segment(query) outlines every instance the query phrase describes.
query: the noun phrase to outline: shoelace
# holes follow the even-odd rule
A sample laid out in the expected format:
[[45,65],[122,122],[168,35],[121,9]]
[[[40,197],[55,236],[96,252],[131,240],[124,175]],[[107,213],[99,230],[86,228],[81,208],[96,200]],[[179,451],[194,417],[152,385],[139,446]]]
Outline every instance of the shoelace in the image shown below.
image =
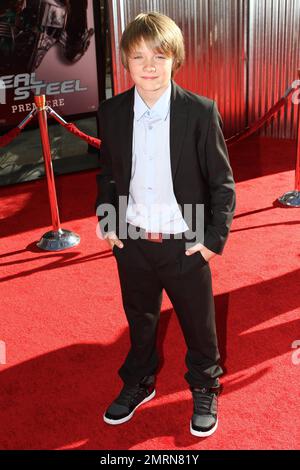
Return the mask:
[[129,386],[131,385],[124,385],[124,386],[117,400],[118,403],[127,406],[129,406],[131,402],[136,400],[137,399],[141,396],[142,397],[145,392],[145,389],[139,385]]
[[193,390],[194,408],[195,413],[201,415],[205,415],[210,414],[216,410],[212,410],[215,397],[215,395],[216,394],[207,392],[207,393],[202,392]]

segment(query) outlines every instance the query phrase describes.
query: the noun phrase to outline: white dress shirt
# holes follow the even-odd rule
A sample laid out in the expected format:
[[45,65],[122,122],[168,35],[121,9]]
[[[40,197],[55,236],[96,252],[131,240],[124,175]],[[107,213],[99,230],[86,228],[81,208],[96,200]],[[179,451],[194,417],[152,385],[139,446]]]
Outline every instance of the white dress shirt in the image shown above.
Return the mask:
[[176,233],[184,232],[189,229],[180,210],[174,194],[170,158],[170,108],[171,84],[151,109],[148,107],[140,96],[136,88],[134,94],[134,114],[132,156],[132,167],[126,221],[131,224],[142,228],[149,232]]

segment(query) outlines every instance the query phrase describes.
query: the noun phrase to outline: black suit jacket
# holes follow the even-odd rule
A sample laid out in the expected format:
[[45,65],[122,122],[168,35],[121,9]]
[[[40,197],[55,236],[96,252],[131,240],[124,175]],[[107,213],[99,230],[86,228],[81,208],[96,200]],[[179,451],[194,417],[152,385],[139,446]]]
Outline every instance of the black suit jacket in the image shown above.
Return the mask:
[[[172,86],[170,110],[170,150],[171,166],[174,194],[182,211],[184,204],[192,204],[192,225],[185,219],[191,230],[195,231],[196,225],[196,204],[204,204],[204,240],[200,240],[207,248],[221,255],[228,236],[235,208],[235,193],[233,176],[222,131],[222,122],[215,101],[199,96],[182,88],[172,81]],[[97,176],[98,193],[96,203],[96,209],[99,204],[108,203],[113,205],[119,215],[119,201],[118,196],[124,196],[128,199],[131,174],[133,122],[134,116],[134,88],[101,103],[98,113],[101,143],[100,154],[100,172]],[[102,223],[103,219],[98,217],[102,234],[106,233],[107,229]],[[117,219],[115,230],[119,236],[119,224]]]

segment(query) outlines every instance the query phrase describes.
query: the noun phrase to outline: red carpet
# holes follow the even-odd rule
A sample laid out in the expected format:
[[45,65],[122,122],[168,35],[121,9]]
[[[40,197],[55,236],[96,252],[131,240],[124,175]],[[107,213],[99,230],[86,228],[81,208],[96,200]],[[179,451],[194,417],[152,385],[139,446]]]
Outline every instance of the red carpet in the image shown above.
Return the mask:
[[300,364],[293,363],[292,343],[300,338],[299,306],[300,302],[300,209],[277,207],[276,198],[294,187],[295,143],[254,138],[232,148],[231,159],[237,185],[237,209],[230,238],[223,255],[212,259],[219,342],[226,373],[223,378],[224,391],[220,399],[219,429],[213,436],[202,440],[191,436],[189,429],[192,401],[184,379],[184,344],[175,315],[168,298],[164,298],[160,327],[160,345],[164,361],[157,383],[157,397],[137,412],[133,420],[119,427],[110,427],[102,422],[102,412],[122,386],[116,372],[128,348],[126,323],[122,308],[115,260],[104,242],[95,237],[96,219],[94,213],[94,203],[96,188],[94,171],[62,176],[56,179],[62,226],[80,233],[81,243],[78,247],[59,253],[40,252],[35,246],[36,241],[51,227],[46,180],[0,188],[1,236],[1,321],[0,340],[6,343],[7,364],[0,366],[0,449],[300,449],[299,392]]

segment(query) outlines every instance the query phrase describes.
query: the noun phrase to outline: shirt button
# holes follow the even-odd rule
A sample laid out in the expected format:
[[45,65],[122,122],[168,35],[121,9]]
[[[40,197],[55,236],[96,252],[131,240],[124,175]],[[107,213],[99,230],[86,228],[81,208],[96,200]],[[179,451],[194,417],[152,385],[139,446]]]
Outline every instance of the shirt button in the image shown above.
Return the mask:
[[149,126],[148,129],[151,130],[152,130],[153,126]]

